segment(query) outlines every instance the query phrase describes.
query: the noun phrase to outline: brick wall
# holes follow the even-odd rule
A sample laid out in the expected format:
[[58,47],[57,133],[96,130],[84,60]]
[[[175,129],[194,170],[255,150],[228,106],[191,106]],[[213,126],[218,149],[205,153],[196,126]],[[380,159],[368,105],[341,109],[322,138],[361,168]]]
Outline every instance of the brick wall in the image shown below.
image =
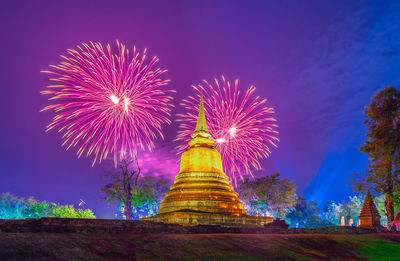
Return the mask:
[[139,234],[154,233],[176,233],[183,234],[187,233],[194,234],[221,233],[265,234],[278,233],[284,234],[288,233],[293,234],[301,233],[314,234],[358,234],[384,232],[384,230],[342,226],[338,226],[312,229],[296,228],[288,229],[284,227],[269,224],[264,227],[232,227],[210,226],[200,226],[186,227],[178,225],[146,221],[106,220],[108,219],[80,219],[58,218],[43,218],[39,219],[11,220],[0,219],[0,233],[36,232],[67,233],[135,233]]

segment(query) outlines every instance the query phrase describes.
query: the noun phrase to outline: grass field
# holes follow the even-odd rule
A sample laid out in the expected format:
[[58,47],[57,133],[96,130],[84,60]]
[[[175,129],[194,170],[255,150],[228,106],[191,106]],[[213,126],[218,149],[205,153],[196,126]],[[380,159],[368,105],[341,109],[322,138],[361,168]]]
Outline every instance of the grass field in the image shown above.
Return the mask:
[[331,235],[307,234],[174,234],[92,234],[66,233],[0,233],[0,260],[386,260],[400,260],[400,234]]

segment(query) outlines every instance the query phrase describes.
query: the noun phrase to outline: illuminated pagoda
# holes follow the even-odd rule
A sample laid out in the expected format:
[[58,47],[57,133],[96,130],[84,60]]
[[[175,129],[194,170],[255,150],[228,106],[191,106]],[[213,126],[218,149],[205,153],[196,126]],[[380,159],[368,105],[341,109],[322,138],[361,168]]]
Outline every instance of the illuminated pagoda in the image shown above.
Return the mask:
[[248,216],[246,211],[242,203],[230,182],[228,176],[223,172],[221,155],[215,147],[215,143],[208,131],[204,109],[203,96],[201,96],[199,112],[196,127],[189,145],[190,147],[182,153],[179,173],[176,177],[174,183],[166,194],[161,204],[157,215],[150,217],[142,218],[142,220],[179,224],[187,226],[202,225],[243,226],[261,226],[272,221],[273,217]]
[[361,211],[359,217],[360,223],[359,227],[380,227],[380,215],[373,201],[372,194],[368,191],[365,198],[362,210]]

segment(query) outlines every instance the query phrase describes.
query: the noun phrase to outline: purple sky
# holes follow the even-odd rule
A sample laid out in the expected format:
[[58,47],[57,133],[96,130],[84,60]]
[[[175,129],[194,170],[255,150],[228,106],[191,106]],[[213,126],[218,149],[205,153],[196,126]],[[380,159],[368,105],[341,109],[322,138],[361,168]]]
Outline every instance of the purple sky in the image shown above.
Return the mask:
[[[311,1],[64,1],[2,1],[0,11],[0,47],[2,51],[0,63],[1,94],[0,113],[0,192],[10,192],[23,197],[33,196],[38,199],[76,205],[82,197],[98,217],[111,218],[116,211],[101,200],[100,188],[107,182],[101,177],[105,170],[111,168],[111,163],[91,167],[91,158],[76,159],[74,150],[66,151],[61,146],[61,136],[54,131],[45,134],[45,127],[54,115],[50,112],[38,113],[47,103],[47,97],[39,94],[49,82],[48,76],[38,72],[60,61],[59,55],[83,42],[93,41],[114,44],[116,38],[128,46],[136,45],[139,49],[148,48],[151,55],[157,55],[160,59],[159,65],[169,70],[167,76],[171,81],[170,86],[178,91],[175,97],[176,105],[184,97],[193,93],[190,85],[224,75],[231,80],[239,78],[242,89],[255,84],[257,94],[268,99],[268,105],[276,108],[281,142],[270,158],[263,163],[265,169],[258,174],[270,174],[276,171],[294,180],[299,187],[298,192],[310,199],[321,201],[346,199],[352,192],[346,185],[347,177],[364,169],[367,159],[357,148],[364,142],[363,108],[377,90],[388,84],[399,86],[400,77],[400,5],[389,1],[322,1]],[[173,149],[176,125],[164,126],[166,138],[158,141],[158,150],[152,157],[163,162],[166,166],[155,171],[173,173],[177,168]]]

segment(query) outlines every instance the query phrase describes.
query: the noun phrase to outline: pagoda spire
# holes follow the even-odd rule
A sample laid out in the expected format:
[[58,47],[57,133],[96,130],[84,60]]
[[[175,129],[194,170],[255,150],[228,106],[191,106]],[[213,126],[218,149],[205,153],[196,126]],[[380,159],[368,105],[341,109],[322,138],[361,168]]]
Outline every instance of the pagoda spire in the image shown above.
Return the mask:
[[192,138],[194,138],[200,135],[200,136],[208,138],[212,137],[211,136],[208,130],[205,114],[203,97],[203,93],[201,90],[201,96],[199,108],[199,112],[198,116],[195,130],[193,134],[192,133]]

